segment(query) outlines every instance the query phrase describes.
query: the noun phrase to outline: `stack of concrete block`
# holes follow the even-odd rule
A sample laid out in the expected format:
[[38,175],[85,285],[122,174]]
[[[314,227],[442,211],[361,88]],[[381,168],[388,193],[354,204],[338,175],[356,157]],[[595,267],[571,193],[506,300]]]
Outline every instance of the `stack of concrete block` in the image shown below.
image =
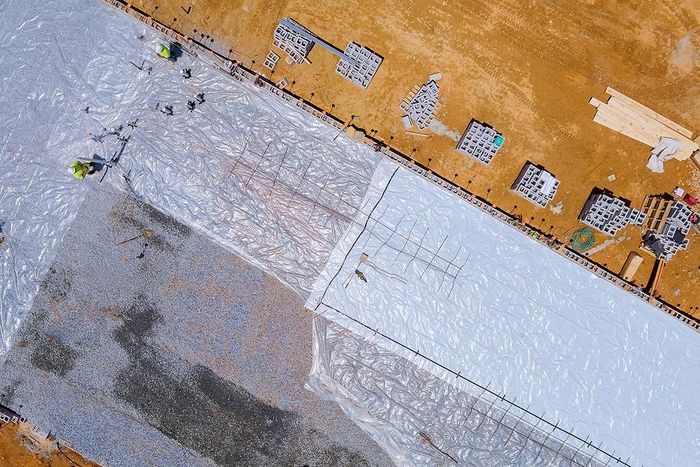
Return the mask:
[[680,201],[675,201],[671,206],[665,222],[659,231],[651,230],[644,235],[644,247],[658,257],[668,261],[677,253],[681,250],[687,249],[689,242],[687,236],[692,225],[690,218],[693,212],[686,204]]
[[281,24],[280,23],[274,31],[273,40],[273,44],[289,55],[292,62],[300,64],[303,63],[315,43],[297,32]]
[[579,218],[584,223],[603,233],[613,236],[621,229],[630,224],[642,225],[646,219],[646,215],[642,211],[629,207],[626,202],[619,198],[613,197],[606,194],[598,193],[590,196]]
[[369,49],[351,41],[343,52],[357,63],[353,64],[341,58],[338,63],[336,69],[337,73],[364,89],[368,87],[382,62],[383,58],[373,52]]
[[275,53],[271,50],[267,55],[265,60],[263,64],[265,67],[271,70],[274,70],[278,62],[280,57]]
[[503,136],[494,129],[475,120],[472,120],[466,129],[458,143],[457,148],[459,151],[471,157],[484,164],[489,164],[504,142]]
[[516,179],[511,188],[515,193],[532,203],[541,207],[545,207],[550,200],[554,198],[560,182],[552,174],[530,162],[527,162]]
[[430,80],[421,87],[410,100],[403,100],[399,107],[406,112],[410,118],[412,123],[419,129],[424,129],[428,127],[435,117],[435,113],[438,103],[438,99],[439,87],[434,80]]
[[679,228],[685,233],[687,233],[692,225],[690,219],[693,212],[686,204],[680,201],[675,201],[672,206],[666,223]]

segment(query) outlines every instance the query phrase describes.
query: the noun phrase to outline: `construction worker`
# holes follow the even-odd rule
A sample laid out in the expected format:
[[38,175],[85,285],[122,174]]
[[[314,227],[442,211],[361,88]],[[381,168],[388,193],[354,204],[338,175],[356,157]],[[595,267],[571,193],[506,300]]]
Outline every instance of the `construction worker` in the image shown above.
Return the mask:
[[87,163],[76,160],[71,164],[72,174],[76,179],[82,180],[88,175],[96,172],[95,164],[91,162]]
[[193,101],[188,101],[187,103],[187,107],[191,113],[195,108],[195,102]]
[[156,46],[156,51],[158,55],[159,56],[166,59],[170,59],[171,57],[171,52],[169,46],[165,44],[159,42]]
[[191,77],[191,69],[183,69],[182,72],[182,76],[186,79],[192,78]]

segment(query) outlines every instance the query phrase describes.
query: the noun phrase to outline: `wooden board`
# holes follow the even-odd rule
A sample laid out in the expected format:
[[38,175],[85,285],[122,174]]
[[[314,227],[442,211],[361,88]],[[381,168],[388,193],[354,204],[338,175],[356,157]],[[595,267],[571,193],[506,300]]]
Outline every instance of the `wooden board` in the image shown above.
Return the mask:
[[604,91],[608,94],[624,102],[630,106],[637,109],[642,113],[658,121],[664,125],[688,138],[692,138],[692,132],[650,109],[609,86]]
[[[689,139],[686,135],[689,131],[671,122],[619,93],[609,88],[612,92],[617,94],[610,97],[606,104],[593,97],[589,102],[598,109],[594,117],[594,121],[652,147],[656,146],[662,137],[669,137],[681,142],[681,147],[673,157],[679,160],[687,159],[700,148],[699,144]],[[667,121],[671,123],[673,128],[662,122]],[[677,132],[675,128],[679,128],[686,133]]]

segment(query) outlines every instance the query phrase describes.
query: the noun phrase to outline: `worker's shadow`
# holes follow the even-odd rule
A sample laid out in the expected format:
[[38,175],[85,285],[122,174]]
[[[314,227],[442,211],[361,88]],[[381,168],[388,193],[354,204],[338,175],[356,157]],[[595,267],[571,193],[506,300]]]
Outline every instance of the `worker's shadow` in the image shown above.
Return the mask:
[[170,44],[170,59],[175,62],[183,55],[183,52],[180,44],[176,42]]
[[97,154],[93,154],[92,156],[92,160],[91,164],[95,171],[99,172],[103,170],[105,168],[107,160],[101,156]]

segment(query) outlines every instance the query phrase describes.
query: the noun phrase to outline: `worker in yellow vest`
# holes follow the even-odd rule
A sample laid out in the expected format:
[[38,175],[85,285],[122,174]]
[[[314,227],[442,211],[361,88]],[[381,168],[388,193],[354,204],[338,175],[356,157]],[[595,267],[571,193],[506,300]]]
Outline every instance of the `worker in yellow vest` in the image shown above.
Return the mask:
[[165,44],[159,42],[156,46],[156,51],[159,56],[166,59],[170,59],[171,57],[171,52],[169,46]]
[[84,179],[88,175],[93,173],[96,171],[94,163],[90,162],[90,163],[83,162],[76,160],[71,164],[72,174],[75,178],[80,180]]

